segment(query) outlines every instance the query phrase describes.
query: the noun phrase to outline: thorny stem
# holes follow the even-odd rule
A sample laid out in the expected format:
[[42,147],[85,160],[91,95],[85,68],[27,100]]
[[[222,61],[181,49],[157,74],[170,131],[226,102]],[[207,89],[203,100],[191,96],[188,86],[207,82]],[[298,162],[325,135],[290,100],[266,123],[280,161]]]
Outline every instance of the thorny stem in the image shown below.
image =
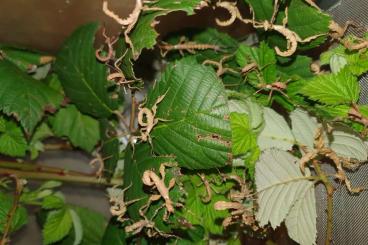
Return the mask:
[[0,175],[12,176],[14,175],[20,178],[39,180],[55,180],[65,182],[69,182],[89,184],[110,185],[118,185],[122,184],[122,179],[112,179],[109,181],[104,178],[96,178],[96,176],[84,173],[57,168],[50,167],[46,166],[29,164],[25,163],[0,162]]
[[135,93],[134,91],[131,91],[131,108],[130,123],[129,128],[131,133],[134,133],[135,131],[134,123],[135,121],[135,113],[136,107],[135,109],[136,104]]
[[8,235],[10,231],[13,217],[14,217],[16,210],[17,209],[20,197],[23,187],[22,181],[15,175],[9,175],[13,180],[14,178],[15,186],[15,190],[14,195],[13,202],[12,206],[7,215],[7,219],[5,224],[4,226],[2,238],[1,237],[0,245],[6,245],[8,242]]
[[326,189],[327,193],[327,225],[326,236],[325,245],[327,245],[331,244],[332,240],[333,224],[333,200],[334,188],[328,177],[321,169],[319,165],[317,160],[313,160],[312,162],[315,170],[317,174],[320,178]]

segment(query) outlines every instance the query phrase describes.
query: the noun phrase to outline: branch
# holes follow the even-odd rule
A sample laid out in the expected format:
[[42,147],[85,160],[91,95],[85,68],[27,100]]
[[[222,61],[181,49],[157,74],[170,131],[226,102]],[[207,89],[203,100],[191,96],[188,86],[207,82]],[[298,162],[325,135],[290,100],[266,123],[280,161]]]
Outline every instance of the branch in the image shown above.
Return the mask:
[[27,163],[0,162],[0,175],[4,175],[9,176],[15,175],[20,178],[39,180],[55,180],[65,182],[69,182],[90,184],[107,185],[107,186],[114,185],[121,185],[123,180],[119,179],[112,179],[109,181],[104,178],[98,178],[94,175],[79,172],[75,171],[71,171],[63,169],[39,165],[35,165]]
[[333,224],[333,200],[334,188],[331,182],[328,177],[321,169],[319,165],[317,160],[313,160],[312,162],[315,170],[317,174],[320,178],[326,189],[327,193],[327,222],[326,237],[325,244],[327,245],[331,244],[332,240]]
[[16,187],[15,185],[14,197],[12,206],[9,211],[7,215],[7,219],[3,230],[3,235],[0,242],[0,245],[6,245],[8,242],[8,235],[9,235],[12,223],[12,220],[14,216],[19,203],[20,196],[22,191],[23,187],[22,181],[19,179],[17,175],[8,175],[14,180]]

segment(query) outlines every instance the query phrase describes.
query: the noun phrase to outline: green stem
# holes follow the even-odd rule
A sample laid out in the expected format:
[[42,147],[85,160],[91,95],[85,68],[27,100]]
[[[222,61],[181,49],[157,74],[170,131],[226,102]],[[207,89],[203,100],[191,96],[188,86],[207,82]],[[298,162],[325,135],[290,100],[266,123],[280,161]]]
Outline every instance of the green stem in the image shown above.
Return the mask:
[[24,163],[8,162],[0,162],[0,175],[7,176],[15,175],[20,178],[39,180],[55,180],[65,182],[70,182],[90,184],[109,185],[118,185],[122,184],[122,179],[112,179],[109,181],[104,178],[99,178],[94,175],[87,174],[74,171],[71,171],[59,168],[50,167],[37,164]]
[[328,245],[332,243],[333,227],[333,200],[334,188],[328,177],[321,169],[319,165],[317,160],[313,160],[313,165],[316,172],[325,186],[327,193],[327,223],[326,236],[325,245]]

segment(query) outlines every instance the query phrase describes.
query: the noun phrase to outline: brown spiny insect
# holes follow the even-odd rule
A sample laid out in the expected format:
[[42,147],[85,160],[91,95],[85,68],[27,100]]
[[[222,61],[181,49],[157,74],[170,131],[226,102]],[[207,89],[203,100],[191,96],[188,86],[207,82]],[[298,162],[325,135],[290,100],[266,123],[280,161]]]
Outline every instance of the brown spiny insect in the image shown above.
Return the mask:
[[211,44],[202,44],[190,41],[186,41],[186,37],[181,37],[179,43],[177,44],[172,45],[162,41],[159,47],[161,51],[161,55],[164,56],[169,52],[175,50],[179,51],[180,55],[184,55],[183,51],[186,51],[192,54],[194,54],[196,49],[197,50],[201,50],[210,49],[217,51],[221,50],[220,49],[220,46]]
[[289,80],[285,82],[280,82],[279,78],[278,80],[270,84],[261,83],[256,86],[260,89],[255,92],[256,93],[258,93],[263,90],[269,90],[268,101],[270,101],[272,96],[273,92],[276,91],[288,98],[288,95],[284,92],[287,88],[287,83],[291,80]]

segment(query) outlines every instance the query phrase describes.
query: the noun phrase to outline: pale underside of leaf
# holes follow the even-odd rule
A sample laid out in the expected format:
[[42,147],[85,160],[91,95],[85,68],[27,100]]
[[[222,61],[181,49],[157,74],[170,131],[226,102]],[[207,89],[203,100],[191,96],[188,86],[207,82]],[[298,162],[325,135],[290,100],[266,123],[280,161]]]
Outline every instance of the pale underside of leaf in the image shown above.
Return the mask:
[[344,157],[355,159],[361,161],[366,161],[368,157],[368,147],[361,139],[354,135],[346,132],[337,130],[332,133],[333,138],[331,143],[330,144],[331,149],[333,149],[339,156]]
[[300,161],[289,153],[276,149],[269,149],[261,154],[260,160],[256,163],[256,172],[255,176],[258,195],[259,210],[256,216],[261,226],[263,226],[269,222],[274,229],[285,219],[294,203],[303,196],[307,189],[314,187],[313,183],[307,180],[302,174],[297,163]]
[[287,123],[283,117],[270,108],[265,107],[263,110],[264,116],[265,125],[258,137],[258,144],[261,150],[272,148],[276,148],[284,150],[290,150],[294,144],[295,140],[293,135]]
[[296,140],[298,145],[302,145],[307,147],[311,151],[314,147],[314,138],[319,125],[316,118],[309,115],[307,111],[301,109],[297,109],[290,113],[291,122],[292,126],[292,132],[295,137]]
[[[317,232],[316,223],[317,216],[316,207],[316,202],[315,197],[314,188],[309,188],[301,198],[294,204],[286,218],[285,222],[288,232],[289,236],[295,241],[302,245],[316,244],[316,237]],[[312,182],[308,184],[313,184]]]

